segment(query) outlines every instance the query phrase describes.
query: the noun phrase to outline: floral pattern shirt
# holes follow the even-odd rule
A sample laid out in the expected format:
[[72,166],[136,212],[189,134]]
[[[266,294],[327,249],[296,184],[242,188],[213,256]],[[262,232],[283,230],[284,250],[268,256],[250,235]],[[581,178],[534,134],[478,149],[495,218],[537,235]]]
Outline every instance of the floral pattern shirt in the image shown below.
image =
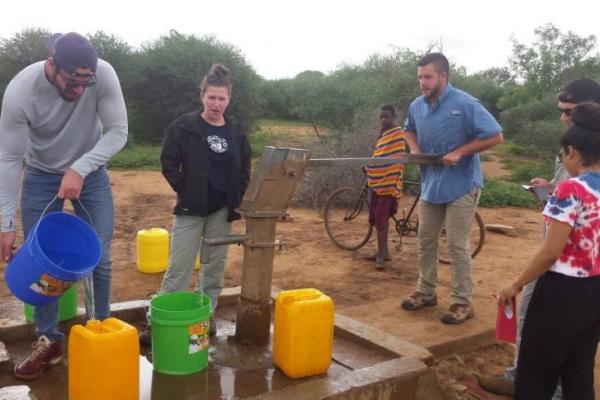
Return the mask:
[[560,183],[549,200],[543,212],[547,226],[552,219],[569,224],[572,229],[566,244],[560,256],[549,270],[570,276],[583,278],[600,275],[600,173],[587,172],[576,177],[566,180]]

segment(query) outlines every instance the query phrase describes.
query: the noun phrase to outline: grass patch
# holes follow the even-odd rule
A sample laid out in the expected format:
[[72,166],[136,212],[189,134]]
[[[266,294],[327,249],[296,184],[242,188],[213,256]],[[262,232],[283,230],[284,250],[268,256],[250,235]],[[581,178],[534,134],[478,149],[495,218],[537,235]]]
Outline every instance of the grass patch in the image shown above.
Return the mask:
[[[296,121],[290,121],[263,119],[258,122],[259,129],[248,136],[252,150],[252,154],[253,158],[259,157],[262,153],[263,147],[268,146],[301,147],[312,142],[318,142],[313,126],[309,123]],[[137,145],[129,144],[112,158],[108,164],[111,169],[131,170],[160,170],[160,145]],[[319,127],[319,133],[326,135],[327,129]]]
[[536,209],[539,206],[534,196],[529,192],[524,190],[520,185],[502,180],[497,178],[486,178],[480,201],[481,206],[490,208],[510,206]]
[[493,148],[496,152],[504,157],[521,157],[530,159],[532,158],[536,158],[535,155],[539,154],[539,150],[534,146],[517,144],[510,141],[506,141],[501,144]]
[[133,145],[125,148],[116,154],[108,163],[109,168],[119,170],[161,170],[160,155],[161,147],[157,145],[157,146],[142,145],[138,146]]
[[534,177],[541,177],[550,180],[554,172],[554,160],[545,156],[539,156],[540,152],[535,147],[531,146],[519,145],[512,142],[506,142],[494,148],[500,156],[505,167],[510,171],[511,175],[509,181],[517,183],[528,183]]
[[276,146],[279,141],[286,136],[279,133],[267,130],[263,130],[262,128],[257,131],[253,132],[249,137],[253,157],[257,157],[261,155],[262,151],[265,146]]
[[511,172],[510,181],[516,183],[528,183],[534,177],[541,177],[549,181],[553,175],[553,166],[543,162],[530,160],[507,159],[502,162]]
[[312,130],[312,125],[309,123],[301,121],[293,120],[269,119],[259,119],[257,123],[259,127],[274,126],[299,127],[305,128],[308,127]]
[[[252,153],[254,157],[260,156],[264,146],[276,146],[287,147],[306,148],[319,141],[312,124],[306,122],[269,119],[260,119],[257,124],[259,129],[251,134],[249,138],[252,149]],[[328,129],[319,125],[317,128],[321,136],[326,137],[328,133]]]

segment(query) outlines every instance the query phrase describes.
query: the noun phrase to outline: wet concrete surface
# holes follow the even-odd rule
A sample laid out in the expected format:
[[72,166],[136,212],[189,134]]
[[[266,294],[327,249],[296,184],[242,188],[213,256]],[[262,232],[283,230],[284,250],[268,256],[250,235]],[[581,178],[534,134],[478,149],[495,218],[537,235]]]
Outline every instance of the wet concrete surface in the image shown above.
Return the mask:
[[[284,389],[293,391],[295,386],[323,378],[323,375],[299,379],[290,379],[272,364],[271,346],[249,346],[238,343],[233,337],[235,329],[235,307],[226,307],[219,310],[215,318],[217,323],[218,331],[217,336],[211,338],[209,350],[209,367],[201,372],[184,376],[176,376],[166,375],[153,371],[150,347],[143,347],[140,359],[140,400],[235,399],[252,397]],[[384,349],[355,342],[349,338],[335,338],[333,360],[326,377],[333,381],[352,371],[397,358],[395,354]],[[34,381],[26,382],[14,378],[10,372],[0,375],[0,387],[9,390],[10,386],[27,385],[31,391],[30,398],[36,400],[68,400],[67,364],[66,359],[59,364],[48,369],[41,377]],[[12,359],[17,363],[29,355],[31,340],[21,340],[6,344]]]

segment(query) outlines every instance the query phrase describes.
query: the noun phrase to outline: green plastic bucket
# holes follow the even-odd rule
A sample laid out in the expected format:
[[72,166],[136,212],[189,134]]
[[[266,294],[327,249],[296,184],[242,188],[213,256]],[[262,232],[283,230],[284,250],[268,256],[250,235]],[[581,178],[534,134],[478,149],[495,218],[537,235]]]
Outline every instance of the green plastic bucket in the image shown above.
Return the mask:
[[208,296],[193,292],[174,292],[159,295],[150,301],[150,317],[152,329],[152,356],[154,369],[160,373],[172,375],[186,375],[202,371],[208,366],[208,355],[209,323],[211,312],[211,301]]
[[[69,320],[73,318],[77,315],[77,304],[78,284],[74,284],[73,286],[63,293],[60,297],[58,301],[59,307],[59,321],[65,321]],[[30,322],[34,322],[35,312],[35,307],[31,305],[24,303],[24,313],[26,321]]]

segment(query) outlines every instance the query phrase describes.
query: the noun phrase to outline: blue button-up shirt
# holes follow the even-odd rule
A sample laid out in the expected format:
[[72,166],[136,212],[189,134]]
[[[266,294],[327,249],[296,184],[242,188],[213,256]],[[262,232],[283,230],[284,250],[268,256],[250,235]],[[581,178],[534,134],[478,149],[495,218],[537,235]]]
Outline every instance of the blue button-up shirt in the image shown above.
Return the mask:
[[[479,101],[467,93],[448,84],[439,98],[435,106],[424,96],[419,97],[410,104],[407,118],[405,122],[405,130],[415,132],[420,149],[423,153],[446,154],[475,139],[484,139],[497,135],[503,130],[491,114],[481,105]],[[445,166],[441,164],[434,164],[422,165],[420,169],[422,182],[421,195],[423,200],[437,204],[449,203],[461,197],[473,189],[483,187],[483,177],[480,164],[479,154],[462,157],[456,166]]]

